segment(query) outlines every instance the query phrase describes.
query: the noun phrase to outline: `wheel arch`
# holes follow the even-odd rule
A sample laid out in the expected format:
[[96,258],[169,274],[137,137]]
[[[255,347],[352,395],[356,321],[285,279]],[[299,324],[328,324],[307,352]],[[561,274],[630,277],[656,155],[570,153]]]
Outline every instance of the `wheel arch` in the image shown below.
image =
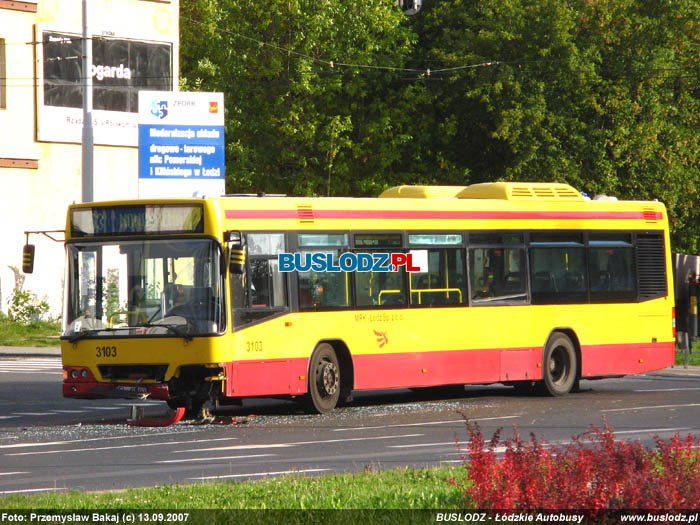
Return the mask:
[[[341,385],[341,394],[349,395],[354,388],[354,366],[352,356],[348,346],[343,339],[335,338],[326,338],[318,341],[314,348],[314,352],[318,346],[324,343],[331,345],[335,352],[340,367]],[[311,364],[311,355],[307,364],[307,373]]]
[[577,379],[581,377],[582,365],[582,359],[580,342],[575,330],[570,327],[556,327],[551,330],[546,339],[542,348],[542,363],[544,367],[546,349],[552,337],[558,333],[561,333],[567,336],[571,341],[574,347],[577,363]]

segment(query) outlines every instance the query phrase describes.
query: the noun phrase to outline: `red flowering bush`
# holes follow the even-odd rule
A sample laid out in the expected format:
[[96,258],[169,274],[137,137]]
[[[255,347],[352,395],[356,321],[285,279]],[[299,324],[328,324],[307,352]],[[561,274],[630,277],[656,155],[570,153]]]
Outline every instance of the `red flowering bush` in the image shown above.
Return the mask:
[[531,433],[529,441],[523,441],[516,428],[514,437],[502,441],[500,428],[487,443],[477,423],[466,422],[470,441],[463,455],[471,483],[465,490],[475,508],[490,509],[560,510],[565,509],[700,509],[700,464],[698,460],[700,436],[682,438],[677,434],[667,441],[656,438],[656,449],[645,447],[639,442],[615,441],[613,430],[604,422],[603,430],[592,426],[588,432],[574,438],[571,444],[559,447],[540,441]]

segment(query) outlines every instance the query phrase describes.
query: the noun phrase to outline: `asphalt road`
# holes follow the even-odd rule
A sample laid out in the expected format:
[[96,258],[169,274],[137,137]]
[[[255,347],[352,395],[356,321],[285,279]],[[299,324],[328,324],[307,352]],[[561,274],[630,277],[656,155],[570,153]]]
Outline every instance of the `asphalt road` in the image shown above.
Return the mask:
[[81,401],[61,398],[61,363],[59,357],[0,357],[0,495],[74,489],[86,491],[218,480],[233,481],[300,472],[312,475],[408,465],[417,466],[460,463],[457,441],[463,447],[469,440],[463,417],[479,423],[487,439],[501,426],[505,435],[512,435],[514,425],[525,438],[531,433],[553,444],[567,443],[593,425],[602,426],[604,421],[612,427],[618,439],[639,440],[651,446],[655,435],[666,439],[676,433],[700,433],[700,370],[673,369],[645,375],[597,381],[581,381],[581,392],[560,398],[515,395],[513,389],[497,385],[467,387],[461,395],[440,395],[434,392],[380,391],[356,394],[354,403],[323,416],[305,415],[294,402],[275,400],[246,400],[242,407],[230,407],[219,414],[237,422],[227,425],[181,423],[165,428],[128,427],[124,422],[131,414],[131,404],[142,404],[147,415],[165,414],[166,404],[146,401],[106,400]]

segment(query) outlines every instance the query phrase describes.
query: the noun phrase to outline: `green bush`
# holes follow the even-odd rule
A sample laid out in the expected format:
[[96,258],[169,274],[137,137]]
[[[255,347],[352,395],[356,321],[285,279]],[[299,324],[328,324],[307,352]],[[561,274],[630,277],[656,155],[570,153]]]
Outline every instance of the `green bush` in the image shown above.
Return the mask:
[[40,320],[49,310],[49,305],[45,300],[39,301],[36,295],[30,292],[19,289],[16,289],[11,296],[8,311],[10,319],[21,324],[28,324],[34,321]]

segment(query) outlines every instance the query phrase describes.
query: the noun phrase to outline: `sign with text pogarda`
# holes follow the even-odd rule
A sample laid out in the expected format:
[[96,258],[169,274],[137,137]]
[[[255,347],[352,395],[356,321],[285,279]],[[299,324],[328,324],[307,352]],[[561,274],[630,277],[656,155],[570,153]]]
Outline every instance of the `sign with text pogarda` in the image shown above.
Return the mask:
[[221,195],[225,193],[224,115],[223,93],[139,91],[139,197],[188,197],[194,195]]

